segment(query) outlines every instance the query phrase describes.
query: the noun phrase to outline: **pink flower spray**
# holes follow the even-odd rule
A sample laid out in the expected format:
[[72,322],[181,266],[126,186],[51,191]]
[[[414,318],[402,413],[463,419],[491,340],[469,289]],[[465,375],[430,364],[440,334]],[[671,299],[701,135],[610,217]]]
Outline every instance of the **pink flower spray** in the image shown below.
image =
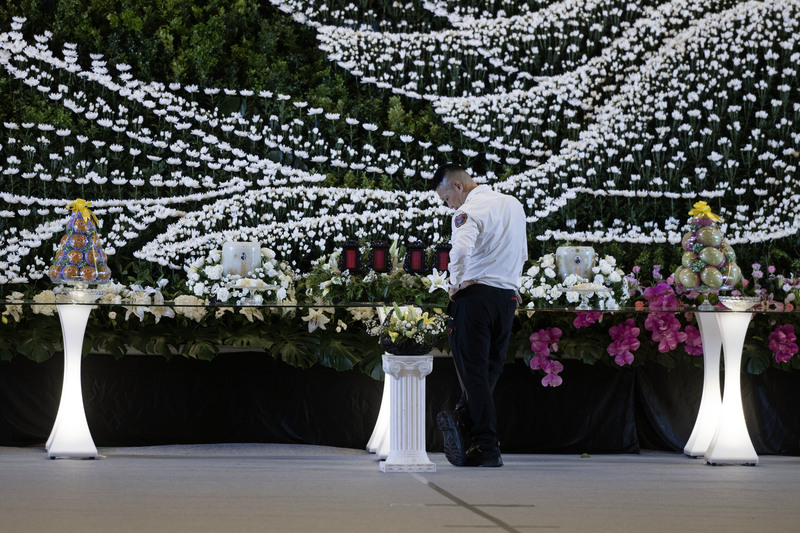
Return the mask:
[[562,335],[562,331],[558,328],[553,327],[551,328],[546,328],[534,333],[530,336],[531,348],[534,354],[530,362],[530,368],[533,370],[542,370],[546,373],[541,382],[543,386],[548,386],[555,387],[562,384],[562,379],[558,374],[564,369],[563,364],[558,361],[554,361],[549,359],[550,352],[558,352],[558,342]]

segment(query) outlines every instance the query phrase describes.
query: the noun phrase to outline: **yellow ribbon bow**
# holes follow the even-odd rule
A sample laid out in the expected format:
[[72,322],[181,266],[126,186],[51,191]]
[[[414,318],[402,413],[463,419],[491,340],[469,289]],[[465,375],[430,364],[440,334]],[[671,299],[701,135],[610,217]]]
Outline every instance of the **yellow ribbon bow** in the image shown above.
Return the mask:
[[720,217],[712,212],[710,206],[704,201],[699,201],[694,204],[693,208],[687,213],[695,218],[708,218],[713,221],[716,222],[722,221]]
[[90,219],[94,222],[95,226],[98,226],[98,220],[94,213],[88,207],[92,207],[92,203],[79,198],[75,201],[66,206],[73,211],[73,213],[79,212],[86,221]]

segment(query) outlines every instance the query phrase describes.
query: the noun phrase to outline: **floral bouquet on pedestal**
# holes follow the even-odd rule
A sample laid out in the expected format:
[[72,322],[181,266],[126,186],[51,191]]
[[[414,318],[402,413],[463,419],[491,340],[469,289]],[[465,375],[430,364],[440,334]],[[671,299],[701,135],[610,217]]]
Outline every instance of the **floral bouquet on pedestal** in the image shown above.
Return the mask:
[[433,309],[432,313],[413,306],[398,306],[395,302],[392,308],[383,308],[387,316],[380,326],[371,331],[379,336],[379,343],[386,352],[396,355],[423,355],[429,353],[433,347],[437,338],[446,328],[447,318],[440,309]]

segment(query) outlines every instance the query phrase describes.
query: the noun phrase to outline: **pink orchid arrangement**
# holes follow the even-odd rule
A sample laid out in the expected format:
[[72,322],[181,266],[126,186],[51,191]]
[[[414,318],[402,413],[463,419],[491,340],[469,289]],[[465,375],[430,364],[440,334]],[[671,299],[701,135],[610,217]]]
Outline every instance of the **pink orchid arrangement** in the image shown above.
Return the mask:
[[542,356],[549,356],[550,353],[558,351],[558,346],[557,344],[562,335],[562,331],[556,327],[548,327],[534,333],[530,336],[531,348],[534,354]]
[[628,291],[628,296],[631,297],[635,296],[640,289],[640,283],[638,277],[641,267],[635,264],[632,269],[631,273],[627,274],[626,277],[629,286]]
[[612,341],[607,348],[607,352],[614,357],[615,361],[619,366],[630,365],[633,361],[633,351],[639,348],[640,344],[638,337],[640,330],[635,324],[634,319],[630,318],[623,323],[610,327],[609,331]]
[[687,325],[685,329],[686,339],[684,348],[687,354],[694,356],[703,356],[703,349],[701,335],[699,330],[696,326]]
[[652,333],[652,340],[659,343],[658,352],[665,353],[674,350],[678,344],[686,341],[688,335],[680,330],[681,325],[678,319],[672,313],[650,313],[645,321],[644,328]]
[[652,276],[655,281],[659,281],[664,278],[663,277],[660,271],[662,267],[662,266],[658,264],[654,264],[652,267]]
[[556,387],[561,385],[563,381],[559,374],[564,368],[562,363],[558,361],[549,360],[543,369],[546,375],[542,378],[541,382],[543,386],[547,386]]
[[770,334],[768,339],[769,343],[768,347],[773,352],[777,362],[788,362],[798,351],[798,347],[796,343],[797,338],[794,332],[793,324],[787,324],[779,326]]
[[558,328],[554,327],[546,328],[534,333],[530,336],[531,348],[534,354],[530,362],[530,368],[533,370],[543,370],[545,374],[541,381],[542,385],[554,387],[558,386],[562,384],[562,379],[559,375],[564,368],[562,362],[550,360],[549,356],[551,352],[558,352],[558,342],[562,335],[562,331]]
[[[640,281],[641,266],[634,266],[631,272],[625,276],[631,297],[639,294],[642,298],[634,303],[638,312],[650,310],[639,318],[630,318],[609,328],[610,342],[605,349],[618,366],[631,365],[634,360],[634,355],[641,346],[637,321],[643,319],[645,323],[638,322],[640,326],[650,333],[659,353],[669,353],[679,349],[682,343],[686,354],[697,357],[703,355],[702,337],[697,325],[690,325],[694,320],[693,313],[686,312],[679,316],[675,313],[683,307],[683,301],[695,301],[701,295],[697,292],[682,290],[673,277],[662,273],[661,265],[653,265],[653,281],[650,287]],[[732,295],[755,294],[761,296],[763,309],[792,311],[800,298],[800,277],[778,275],[774,266],[763,267],[754,262],[751,280],[743,280],[739,290],[732,290]],[[563,332],[557,328],[544,328],[530,336],[532,354],[530,369],[543,371],[542,385],[555,387],[562,384],[560,373],[564,367],[561,362],[549,359],[557,350]],[[793,325],[787,324],[775,328],[769,335],[768,344],[777,362],[788,362],[800,351]],[[603,312],[591,311],[576,311],[572,323],[575,329],[586,328],[605,319]]]
[[597,322],[601,322],[603,317],[603,312],[596,312],[578,311],[576,317],[573,322],[573,326],[577,329],[587,327],[592,324]]
[[678,300],[672,287],[666,282],[661,282],[653,286],[647,287],[643,292],[643,296],[647,299],[650,309],[675,309],[678,305]]

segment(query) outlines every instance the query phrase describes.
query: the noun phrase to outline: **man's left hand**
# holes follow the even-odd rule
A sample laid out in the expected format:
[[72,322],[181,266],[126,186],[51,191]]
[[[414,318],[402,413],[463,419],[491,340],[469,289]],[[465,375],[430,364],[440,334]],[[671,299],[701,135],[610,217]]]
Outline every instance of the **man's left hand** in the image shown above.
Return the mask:
[[448,291],[450,301],[454,301],[454,297],[455,295],[458,291],[460,287],[458,286],[451,286]]

